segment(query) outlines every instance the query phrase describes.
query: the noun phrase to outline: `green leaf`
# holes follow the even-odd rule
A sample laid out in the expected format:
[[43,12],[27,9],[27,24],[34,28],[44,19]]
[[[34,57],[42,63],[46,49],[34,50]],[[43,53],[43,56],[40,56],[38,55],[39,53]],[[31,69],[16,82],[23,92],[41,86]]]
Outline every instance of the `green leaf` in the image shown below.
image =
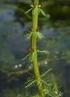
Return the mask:
[[31,53],[27,54],[24,58],[21,59],[24,61],[28,58],[29,58],[30,54]]
[[44,73],[40,76],[43,77],[49,73],[50,71],[51,73],[52,68],[49,69]]
[[40,11],[43,16],[46,16],[45,11],[44,13],[43,9],[40,8]]
[[26,35],[27,39],[29,40],[31,38],[32,34],[32,32],[30,32],[30,33]]
[[24,13],[27,14],[33,9],[31,7],[29,10]]
[[38,32],[30,32],[30,34],[27,34],[27,39],[30,39],[32,36],[37,38],[40,39],[44,38],[44,35],[42,33]]
[[24,87],[27,88],[31,86],[35,83],[35,80],[31,82],[26,86]]
[[40,53],[49,54],[49,51],[45,50],[41,51],[42,50],[37,50],[39,54]]
[[38,32],[37,31],[37,35],[38,39],[40,39],[44,38],[44,35],[42,33]]

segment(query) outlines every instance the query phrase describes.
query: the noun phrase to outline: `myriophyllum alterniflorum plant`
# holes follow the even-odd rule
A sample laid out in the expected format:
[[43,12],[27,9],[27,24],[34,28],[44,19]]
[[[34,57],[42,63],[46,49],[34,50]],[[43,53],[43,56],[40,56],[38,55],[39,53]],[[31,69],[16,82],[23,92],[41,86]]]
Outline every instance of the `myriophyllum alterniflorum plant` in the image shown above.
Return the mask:
[[[29,56],[33,65],[34,76],[35,80],[27,86],[25,87],[27,87],[33,84],[34,82],[36,84],[38,91],[39,97],[45,97],[44,91],[43,87],[42,82],[45,83],[41,78],[40,72],[39,69],[38,57],[38,53],[48,53],[46,51],[42,51],[38,50],[37,46],[37,42],[40,38],[41,39],[45,37],[42,35],[43,34],[39,32],[38,27],[38,22],[39,18],[38,20],[40,12],[43,16],[47,16],[46,15],[42,9],[40,3],[39,5],[39,0],[31,0],[33,1],[31,7],[28,11],[25,12],[25,14],[28,14],[31,10],[32,12],[32,32],[31,30],[30,34],[27,35],[27,38],[30,39],[31,43],[31,54],[30,52]],[[45,75],[47,73],[46,71]]]
[[31,33],[30,33],[28,38],[31,40],[31,50],[32,48],[31,55],[31,61],[33,65],[33,68],[35,81],[38,91],[40,97],[44,97],[43,88],[41,78],[39,68],[38,59],[37,52],[38,54],[37,45],[37,40],[43,38],[43,36],[38,30],[38,18],[40,11],[43,15],[44,13],[41,8],[41,5],[39,5],[39,0],[34,0],[31,6],[32,8],[27,11],[26,13],[30,12],[32,9],[32,29]]

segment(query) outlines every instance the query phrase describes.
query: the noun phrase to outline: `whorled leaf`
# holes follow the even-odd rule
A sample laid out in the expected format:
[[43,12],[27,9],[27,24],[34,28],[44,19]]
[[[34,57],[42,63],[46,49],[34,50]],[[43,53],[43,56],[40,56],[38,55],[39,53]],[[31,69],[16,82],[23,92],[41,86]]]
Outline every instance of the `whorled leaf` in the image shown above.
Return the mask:
[[48,19],[50,18],[50,16],[47,12],[47,14],[43,11],[44,10],[40,8],[39,11],[42,15]]
[[38,54],[39,53],[49,54],[49,51],[45,50],[41,51],[42,50],[37,50]]
[[40,39],[44,38],[44,35],[42,33],[38,32],[37,33],[37,38]]
[[25,87],[26,88],[30,87],[31,86],[35,83],[35,80],[32,80],[32,81],[28,83]]
[[32,34],[32,32],[30,32],[30,33],[26,35],[27,39],[29,40],[31,38]]
[[38,38],[36,39],[40,39],[44,38],[44,35],[42,33],[38,32],[29,32],[31,33],[27,34],[27,39],[30,39],[32,36]]
[[32,8],[31,8],[24,13],[27,14],[31,11],[32,11]]
[[44,10],[40,8],[40,11],[42,15],[46,17],[46,13],[43,11]]

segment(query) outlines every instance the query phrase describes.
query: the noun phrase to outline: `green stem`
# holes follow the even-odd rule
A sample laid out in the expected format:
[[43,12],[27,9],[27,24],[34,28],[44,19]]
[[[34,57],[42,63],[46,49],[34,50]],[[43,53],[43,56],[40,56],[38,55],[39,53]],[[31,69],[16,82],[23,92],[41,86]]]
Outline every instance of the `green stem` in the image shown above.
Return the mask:
[[38,59],[37,56],[37,35],[36,35],[38,28],[38,17],[39,11],[38,13],[39,5],[39,0],[34,0],[33,3],[32,17],[32,34],[33,32],[31,40],[32,46],[32,56],[34,53],[33,66],[34,72],[34,76],[36,81],[37,89],[38,87],[38,92],[40,97],[44,97],[43,91],[42,84],[40,76],[39,67],[37,59]]
[[32,0],[33,4],[35,5],[39,5],[39,0]]

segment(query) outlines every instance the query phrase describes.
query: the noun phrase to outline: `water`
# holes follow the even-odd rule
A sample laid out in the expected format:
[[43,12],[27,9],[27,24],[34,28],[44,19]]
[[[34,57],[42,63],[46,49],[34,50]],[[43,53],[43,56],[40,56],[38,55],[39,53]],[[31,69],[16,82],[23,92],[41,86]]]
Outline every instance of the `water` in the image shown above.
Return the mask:
[[[0,73],[0,93],[1,97],[23,97],[21,96],[25,97],[25,94],[28,97],[29,93],[30,95],[29,89],[25,89],[24,86],[25,86],[25,82],[32,76],[31,72],[21,75],[21,76],[17,74],[17,78],[15,74],[13,77],[12,75],[10,79],[5,73],[6,72],[11,72],[12,70],[15,71],[19,71],[23,69],[26,70],[29,68],[29,64],[31,64],[27,62],[27,59],[25,62],[21,62],[21,60],[24,56],[28,54],[30,46],[30,44],[26,38],[26,34],[30,28],[31,24],[31,22],[25,22],[25,19],[23,25],[18,21],[16,21],[16,16],[14,15],[16,10],[16,8],[11,8],[6,6],[9,6],[5,4],[1,4],[0,9],[0,63],[4,65],[0,65],[0,71],[4,71]],[[50,63],[49,60],[44,57],[49,62],[50,66],[53,64],[55,64],[51,67],[55,68],[55,70],[59,76],[60,82],[61,82],[61,86],[63,89],[65,96],[63,97],[68,97],[70,95],[68,91],[69,83],[70,85],[70,80],[68,79],[70,72],[67,72],[70,64],[70,56],[68,56],[66,57],[67,54],[69,54],[70,50],[70,32],[70,28],[69,26],[63,27],[53,27],[53,25],[51,26],[49,22],[45,24],[40,28],[40,31],[44,34],[45,38],[41,41],[39,41],[39,47],[42,51],[44,49],[50,52],[50,56],[48,55],[49,59],[50,57]],[[21,63],[22,65],[23,63],[23,68],[21,68],[21,67],[15,70],[14,65],[16,66]],[[34,89],[33,92],[31,90],[31,94],[36,91]],[[27,66],[24,65],[27,63]],[[42,67],[43,69],[44,67],[44,66]],[[42,70],[44,71],[46,69]],[[68,53],[66,53],[67,51]],[[66,59],[67,57],[67,61]],[[43,62],[42,64],[44,64]]]

